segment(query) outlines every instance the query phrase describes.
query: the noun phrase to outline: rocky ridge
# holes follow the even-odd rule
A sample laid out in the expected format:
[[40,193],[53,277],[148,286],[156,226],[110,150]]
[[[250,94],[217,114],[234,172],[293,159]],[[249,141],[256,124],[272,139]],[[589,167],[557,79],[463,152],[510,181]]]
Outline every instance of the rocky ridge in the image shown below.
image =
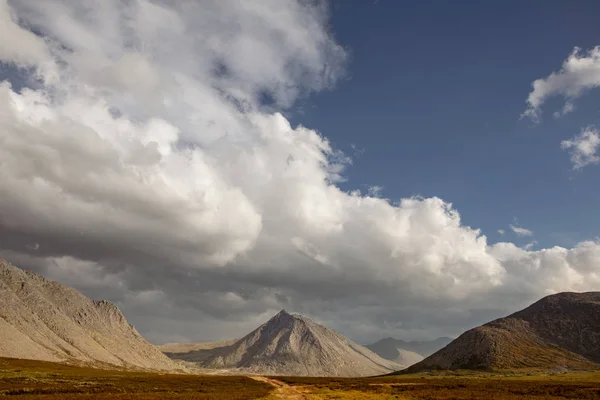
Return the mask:
[[528,307],[507,317],[498,319],[464,333],[446,347],[407,369],[408,372],[438,369],[452,369],[505,370],[526,369],[549,370],[581,370],[596,369],[600,367],[600,291],[586,293],[561,293],[548,296]]
[[173,371],[182,368],[145,340],[127,320],[115,305],[106,301],[95,301],[86,297],[74,289],[46,279],[34,273],[20,269],[0,259],[0,357],[6,357],[61,362],[82,363],[86,365]]

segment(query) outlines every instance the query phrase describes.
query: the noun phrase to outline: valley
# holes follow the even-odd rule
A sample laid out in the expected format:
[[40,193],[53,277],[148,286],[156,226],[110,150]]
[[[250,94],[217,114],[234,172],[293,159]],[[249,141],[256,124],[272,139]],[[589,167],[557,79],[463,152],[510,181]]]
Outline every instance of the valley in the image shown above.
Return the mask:
[[229,376],[154,373],[86,368],[41,361],[0,358],[0,398],[27,400],[37,399],[50,400],[108,399],[127,400],[191,399],[196,400],[359,400],[423,399],[434,400],[482,400],[486,399],[505,400],[551,400],[574,399],[591,400],[600,398],[600,372],[591,372],[556,374],[530,373],[481,373],[461,371],[364,378]]
[[0,0],[0,400],[600,400],[600,25],[600,1],[186,0]]
[[416,399],[443,400],[504,399],[600,399],[599,337],[600,327],[600,292],[561,293],[545,297],[525,309],[467,331],[454,340],[448,338],[410,342],[387,338],[366,346],[361,346],[333,330],[302,315],[282,310],[256,329],[239,339],[207,343],[173,343],[156,346],[145,340],[126,319],[116,306],[106,301],[89,299],[73,289],[4,262],[0,266],[0,339],[0,397],[24,399],[121,399],[274,400],[279,399],[304,400],[363,399],[367,400]]

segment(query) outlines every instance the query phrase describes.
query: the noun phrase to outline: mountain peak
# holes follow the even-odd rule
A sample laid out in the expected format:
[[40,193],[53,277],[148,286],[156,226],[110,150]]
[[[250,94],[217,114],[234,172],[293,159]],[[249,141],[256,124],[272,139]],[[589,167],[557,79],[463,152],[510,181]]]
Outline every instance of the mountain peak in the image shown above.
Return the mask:
[[274,323],[278,323],[282,321],[291,323],[296,322],[307,322],[312,323],[314,322],[307,317],[300,314],[287,312],[284,308],[282,310],[271,318],[265,325],[270,325]]
[[290,312],[289,314],[285,309],[283,309],[272,318],[283,317],[291,316]]
[[398,364],[383,359],[365,348],[354,343],[335,332],[299,314],[292,314],[282,310],[268,321],[235,343],[217,351],[207,358],[197,360],[201,366],[209,368],[240,368],[246,371],[275,375],[343,376],[362,376],[382,374],[402,367]]

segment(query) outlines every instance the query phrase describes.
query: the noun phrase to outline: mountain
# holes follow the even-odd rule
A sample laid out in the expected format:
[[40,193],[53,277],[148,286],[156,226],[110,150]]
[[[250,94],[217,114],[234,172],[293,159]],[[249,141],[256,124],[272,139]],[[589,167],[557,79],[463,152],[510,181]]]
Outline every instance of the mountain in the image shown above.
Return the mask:
[[0,259],[0,357],[31,359],[60,362],[84,363],[88,365],[159,370],[170,370],[181,369],[178,365],[149,343],[129,324],[116,306],[106,301],[93,301],[72,288],[47,280],[41,276],[18,268]]
[[453,339],[449,337],[441,337],[434,340],[426,341],[398,341],[401,348],[418,353],[425,357],[430,355],[449,344]]
[[234,339],[230,340],[213,342],[187,343],[169,343],[155,346],[164,353],[179,354],[191,353],[192,352],[208,350],[215,350],[213,349],[232,345],[240,339]]
[[[290,314],[283,310],[251,333],[229,345],[218,346],[211,349],[201,349],[185,353],[167,353],[171,358],[189,361],[196,361],[200,367],[218,369],[238,369],[245,372],[273,375],[317,376],[366,376],[387,373],[402,367],[395,363],[381,358],[369,350],[349,340],[341,335],[298,314]],[[178,348],[171,343],[171,348]]]
[[507,317],[498,319],[464,333],[446,347],[407,369],[407,373],[435,369],[474,369],[497,370],[532,369],[550,370],[559,369],[583,370],[600,368],[600,291],[587,293],[561,293],[545,297],[532,305]]
[[215,354],[223,348],[234,344],[240,339],[234,339],[232,340],[213,342],[191,343],[170,343],[159,345],[157,345],[157,348],[170,358],[194,363],[198,363],[203,361]]
[[443,337],[429,341],[405,341],[389,337],[380,340],[370,345],[364,346],[385,359],[409,366],[422,360],[426,357],[450,343],[452,339],[447,337]]

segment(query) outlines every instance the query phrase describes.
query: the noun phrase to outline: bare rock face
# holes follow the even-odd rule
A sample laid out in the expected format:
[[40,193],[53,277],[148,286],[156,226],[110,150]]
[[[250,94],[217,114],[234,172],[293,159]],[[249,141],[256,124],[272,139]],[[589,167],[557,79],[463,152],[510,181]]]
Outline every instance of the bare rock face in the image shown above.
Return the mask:
[[229,345],[221,346],[208,350],[202,349],[185,353],[167,353],[173,358],[195,361],[202,367],[216,369],[234,369],[248,373],[257,373],[271,375],[318,376],[366,376],[384,374],[403,367],[399,364],[383,359],[364,347],[360,346],[337,333],[303,316],[282,311],[270,320],[248,335]]
[[529,369],[552,370],[556,369],[569,370],[597,369],[600,365],[600,291],[586,293],[561,293],[545,297],[527,308],[511,315],[467,331],[447,346],[424,360],[410,367],[407,371],[412,372],[436,369],[472,369],[495,370]]
[[170,343],[159,345],[156,347],[172,359],[179,360],[190,363],[196,367],[199,367],[203,361],[222,351],[223,349],[236,343],[240,339],[235,339],[231,340],[214,342],[190,343]]
[[173,370],[181,368],[147,341],[129,324],[116,306],[106,301],[93,301],[72,288],[47,280],[41,276],[19,269],[0,259],[0,356],[5,357],[63,362],[81,362],[94,365],[104,365],[108,364],[120,367],[160,370]]
[[160,345],[156,347],[164,353],[171,354],[187,354],[200,351],[209,351],[218,348],[232,345],[240,339],[234,339],[230,340],[215,342],[187,343],[168,343]]

